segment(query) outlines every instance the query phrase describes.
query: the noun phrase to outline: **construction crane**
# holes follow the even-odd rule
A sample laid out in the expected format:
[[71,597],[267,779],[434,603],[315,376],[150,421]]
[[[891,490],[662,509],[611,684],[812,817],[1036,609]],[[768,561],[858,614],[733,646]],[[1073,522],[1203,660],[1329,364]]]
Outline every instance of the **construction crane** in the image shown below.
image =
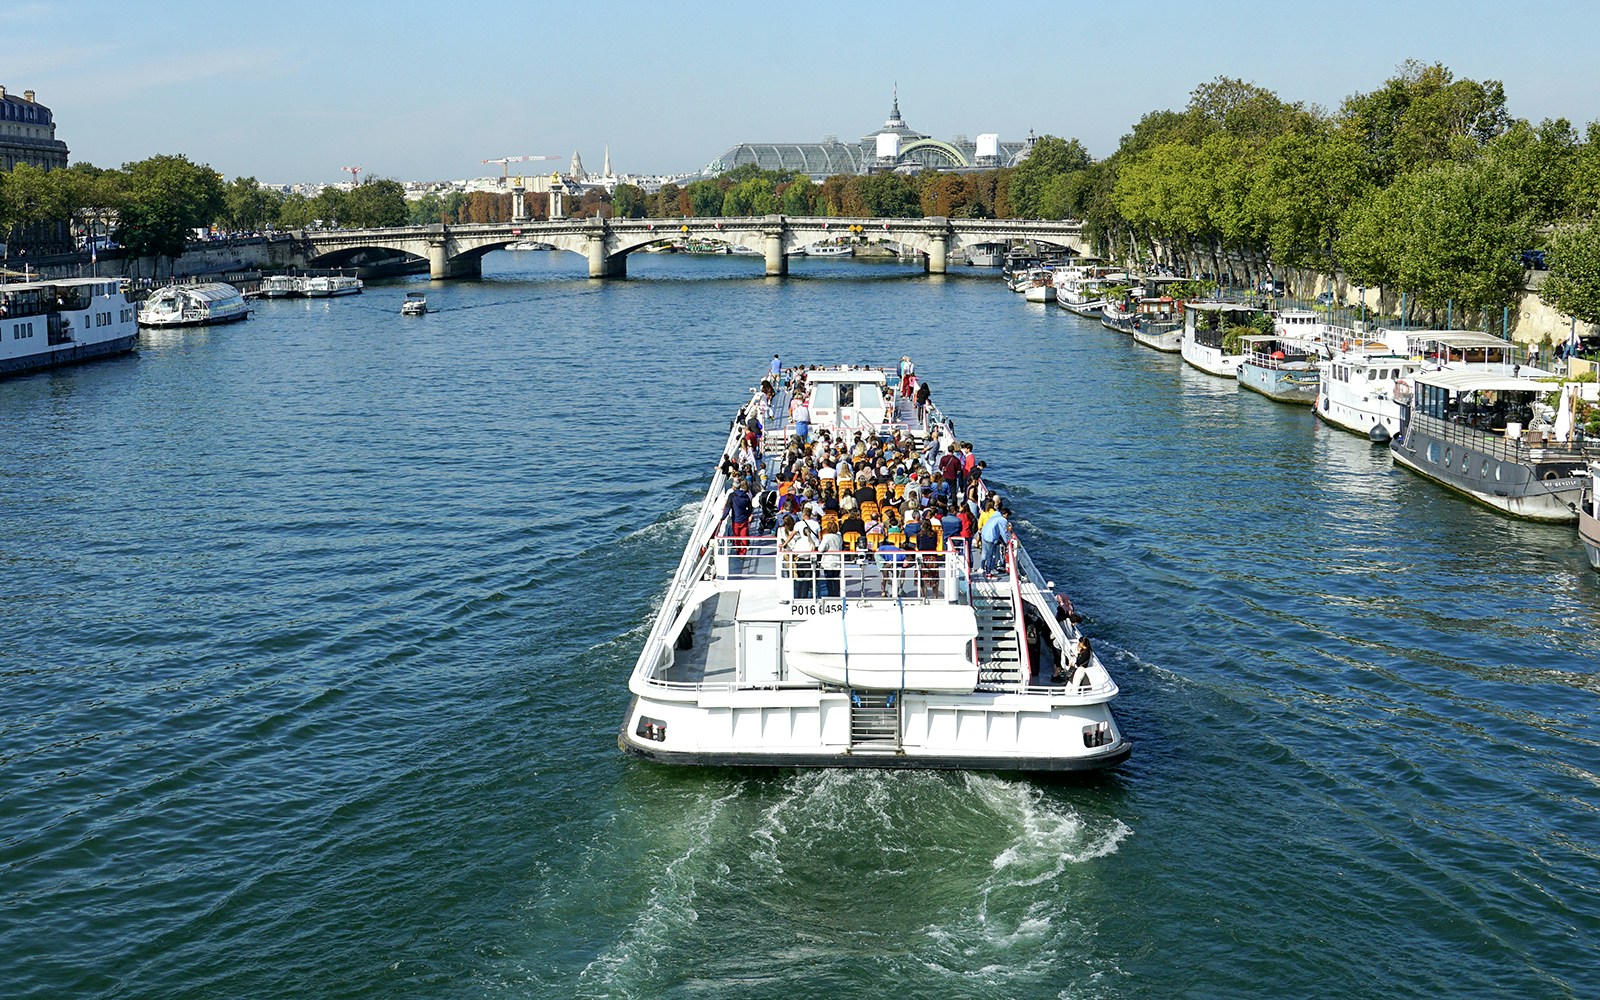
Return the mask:
[[352,174],[353,178],[352,187],[359,185],[359,177],[363,168],[359,165],[355,166],[345,166],[341,168],[342,171]]
[[555,155],[545,155],[541,156],[531,155],[515,156],[481,160],[482,164],[499,163],[502,167],[502,188],[507,184],[509,173],[509,163],[516,162],[551,160],[561,159]]

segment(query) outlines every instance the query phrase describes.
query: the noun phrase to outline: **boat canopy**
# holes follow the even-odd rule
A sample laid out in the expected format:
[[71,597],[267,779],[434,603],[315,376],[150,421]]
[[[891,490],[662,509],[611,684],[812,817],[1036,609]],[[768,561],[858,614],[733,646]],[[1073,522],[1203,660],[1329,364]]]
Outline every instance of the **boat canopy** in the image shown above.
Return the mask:
[[194,299],[206,302],[215,302],[233,299],[239,296],[238,290],[233,285],[213,282],[194,285],[178,286],[171,286],[178,292]]
[[1414,378],[1419,385],[1437,386],[1459,394],[1477,391],[1555,391],[1556,385],[1529,378],[1520,378],[1494,372],[1475,369],[1441,369],[1436,371],[1418,373]]
[[[1402,331],[1413,344],[1434,344],[1454,349],[1489,348],[1509,349],[1514,346],[1509,341],[1493,335],[1477,331],[1433,330],[1424,331]],[[1384,330],[1385,335],[1396,331]]]

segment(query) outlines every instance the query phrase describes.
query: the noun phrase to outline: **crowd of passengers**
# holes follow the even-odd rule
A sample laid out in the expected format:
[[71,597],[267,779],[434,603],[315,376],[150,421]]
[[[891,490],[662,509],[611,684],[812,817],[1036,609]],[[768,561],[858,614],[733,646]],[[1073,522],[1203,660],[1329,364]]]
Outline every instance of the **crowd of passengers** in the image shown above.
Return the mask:
[[[931,433],[924,439],[894,426],[884,434],[861,431],[835,433],[794,418],[806,403],[806,369],[779,369],[775,356],[771,375],[762,384],[759,400],[737,417],[743,428],[734,451],[722,458],[721,470],[730,485],[724,507],[724,535],[734,539],[773,538],[778,552],[788,554],[799,597],[839,597],[843,556],[829,558],[828,553],[859,552],[893,570],[896,592],[910,580],[926,594],[938,584],[937,561],[925,560],[918,575],[911,554],[960,552],[990,580],[1006,574],[1006,553],[1013,536],[1010,507],[984,484],[985,462],[976,459],[970,441],[941,441]],[[1087,686],[1092,649],[1083,635],[1072,652],[1055,648],[1055,639],[1030,613],[1025,630],[1031,663],[1055,684],[1066,684],[1069,676]],[[789,393],[792,433],[786,438],[783,454],[771,463],[765,451],[765,424],[771,421],[779,388]],[[917,383],[907,358],[902,358],[899,391],[916,401],[921,421],[929,404],[926,383]],[[1057,617],[1082,620],[1063,595]],[[746,551],[742,541],[734,542],[735,553]]]
[[[998,495],[988,495],[982,479],[987,464],[976,459],[970,442],[947,441],[941,453],[939,439],[931,435],[925,442],[896,426],[885,435],[867,431],[841,432],[803,427],[798,420],[775,463],[764,451],[764,413],[747,410],[741,416],[744,428],[735,451],[723,457],[722,471],[731,485],[725,504],[726,535],[733,538],[772,537],[782,552],[940,553],[959,548],[971,565],[994,577],[1004,572],[1005,550],[1011,538],[1010,510]],[[791,374],[788,388],[797,405],[804,405],[804,370]],[[762,396],[771,398],[764,384]]]

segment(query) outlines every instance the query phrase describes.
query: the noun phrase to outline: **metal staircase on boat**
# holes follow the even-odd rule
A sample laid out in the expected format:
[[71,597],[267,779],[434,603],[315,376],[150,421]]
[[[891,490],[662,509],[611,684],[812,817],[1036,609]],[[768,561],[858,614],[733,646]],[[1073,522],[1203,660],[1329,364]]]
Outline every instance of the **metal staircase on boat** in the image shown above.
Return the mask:
[[851,711],[851,745],[853,750],[897,750],[900,744],[900,715],[897,693],[852,691],[850,695]]
[[978,625],[977,649],[979,669],[978,691],[1017,691],[1023,684],[1012,597],[1008,592],[985,593],[977,590],[971,598]]

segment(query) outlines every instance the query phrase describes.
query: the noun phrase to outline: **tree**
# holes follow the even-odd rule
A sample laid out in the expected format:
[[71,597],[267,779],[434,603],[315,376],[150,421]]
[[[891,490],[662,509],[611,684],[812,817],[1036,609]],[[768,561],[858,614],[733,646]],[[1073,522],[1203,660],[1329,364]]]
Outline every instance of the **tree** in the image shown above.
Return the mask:
[[122,213],[122,236],[118,239],[137,256],[174,258],[183,252],[193,230],[207,227],[224,212],[226,204],[222,177],[208,166],[193,163],[183,156],[159,155],[123,166],[127,178],[127,204]]
[[1485,159],[1469,163],[1441,163],[1402,174],[1394,183],[1353,207],[1342,222],[1337,250],[1349,276],[1368,285],[1387,285],[1410,295],[1412,304],[1438,312],[1453,304],[1457,311],[1500,307],[1516,300],[1523,286],[1519,252],[1527,246],[1532,234],[1504,165]]
[[1539,292],[1540,298],[1552,308],[1587,323],[1600,323],[1600,220],[1591,220],[1579,225],[1560,228],[1550,234],[1547,256],[1549,275]]
[[646,193],[638,186],[620,183],[612,193],[612,213],[614,218],[645,218]]
[[920,200],[915,189],[909,179],[899,173],[880,173],[857,178],[857,194],[862,205],[862,214],[871,217],[900,218],[917,218],[922,216]]
[[439,224],[445,217],[445,202],[438,194],[430,192],[413,201],[408,202],[406,224],[414,226],[433,225]]
[[340,206],[342,224],[354,228],[378,228],[400,226],[406,222],[408,213],[403,186],[398,181],[384,178],[372,178],[356,186],[344,197]]
[[691,214],[696,217],[715,217],[722,211],[724,196],[722,188],[713,180],[701,180],[689,184],[686,189],[690,202]]
[[1046,185],[1056,177],[1085,170],[1090,165],[1090,157],[1078,139],[1065,140],[1046,134],[1034,142],[1026,158],[1013,170],[1010,185],[1010,198],[1019,216],[1030,218],[1043,217],[1041,198]]
[[785,215],[800,216],[810,216],[816,214],[816,206],[819,190],[808,175],[800,174],[792,181],[778,189],[778,210]]
[[679,185],[670,182],[662,185],[655,197],[657,207],[652,216],[658,218],[670,218],[686,214],[684,210],[680,209],[680,200],[683,190]]
[[237,177],[224,191],[224,209],[218,220],[225,228],[236,231],[253,231],[265,228],[275,220],[277,207],[283,201],[282,196],[262,188],[254,177]]
[[1401,65],[1397,74],[1376,91],[1347,98],[1339,110],[1342,123],[1365,148],[1374,177],[1381,185],[1417,166],[1470,153],[1506,130],[1512,121],[1506,108],[1503,85],[1498,81],[1455,80],[1451,71],[1439,63],[1425,65],[1412,59]]
[[771,214],[775,209],[775,201],[772,182],[764,177],[752,177],[729,188],[725,195],[721,210],[722,215],[730,217]]
[[310,200],[298,192],[287,195],[278,207],[277,224],[280,229],[304,229],[309,227],[315,218],[312,209]]
[[309,207],[313,220],[328,228],[335,228],[341,225],[345,198],[345,193],[337,187],[325,186],[310,202]]

